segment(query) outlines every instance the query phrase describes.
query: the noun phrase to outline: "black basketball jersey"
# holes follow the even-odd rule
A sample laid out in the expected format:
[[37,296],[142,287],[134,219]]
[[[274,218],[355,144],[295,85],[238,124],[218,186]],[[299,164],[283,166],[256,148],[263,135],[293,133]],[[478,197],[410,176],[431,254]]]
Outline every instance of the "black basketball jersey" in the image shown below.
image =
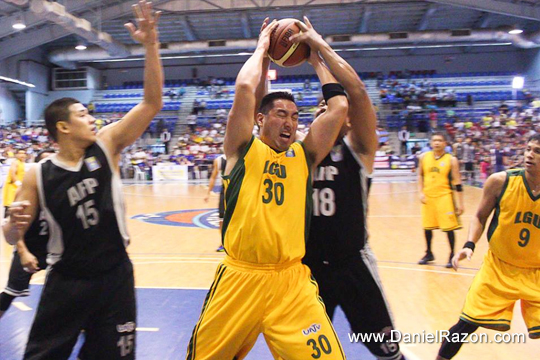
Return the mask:
[[223,177],[226,167],[227,161],[225,155],[221,155],[218,157],[218,161],[220,164],[219,169],[221,177],[222,175]]
[[308,241],[306,247],[306,261],[335,263],[357,255],[367,242],[368,236],[366,220],[367,206],[368,176],[360,160],[347,143],[347,139],[342,139],[319,165],[313,175],[313,213]]
[[39,210],[38,214],[32,223],[29,227],[24,236],[24,241],[28,249],[35,257],[39,259],[44,258],[47,254],[47,246],[49,238],[49,227],[47,222],[43,211]]
[[77,277],[91,277],[105,273],[127,259],[126,247],[130,239],[126,230],[124,204],[120,178],[112,169],[111,160],[106,149],[99,140],[86,149],[84,156],[75,167],[69,167],[59,161],[55,155],[39,163],[38,178],[40,202],[48,222],[51,235],[48,248],[49,253],[47,262],[52,265],[54,270]]

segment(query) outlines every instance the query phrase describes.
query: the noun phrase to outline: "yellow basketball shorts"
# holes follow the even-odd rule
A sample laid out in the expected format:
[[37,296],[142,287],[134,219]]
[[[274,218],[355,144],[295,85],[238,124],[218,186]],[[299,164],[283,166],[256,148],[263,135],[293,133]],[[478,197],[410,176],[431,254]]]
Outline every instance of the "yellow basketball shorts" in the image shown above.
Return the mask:
[[455,208],[452,194],[448,194],[440,197],[426,197],[426,203],[422,205],[422,220],[424,229],[427,230],[441,229],[443,231],[448,231],[460,229],[461,225],[458,217],[455,212]]
[[519,268],[504,262],[498,258],[489,250],[479,271],[475,277],[467,295],[464,307],[460,318],[470,323],[491,329],[502,331],[509,331],[512,318],[514,305],[517,300],[521,300],[521,308],[523,317],[527,326],[530,338],[540,338],[540,268]]
[[224,360],[243,359],[254,345],[259,334],[263,333],[274,359],[300,360],[311,359],[346,359],[342,348],[318,292],[317,284],[311,275],[310,269],[299,261],[281,265],[255,265],[227,258],[218,267],[214,281],[206,297],[199,320],[193,331],[187,352],[186,360]]

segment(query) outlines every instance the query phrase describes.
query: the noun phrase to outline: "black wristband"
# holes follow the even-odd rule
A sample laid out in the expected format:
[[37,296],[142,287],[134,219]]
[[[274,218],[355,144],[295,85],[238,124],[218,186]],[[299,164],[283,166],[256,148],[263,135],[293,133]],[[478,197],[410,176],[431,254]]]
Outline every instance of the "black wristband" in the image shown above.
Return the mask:
[[475,249],[475,243],[471,241],[467,241],[464,245],[463,248],[467,248],[471,249],[474,253]]
[[338,83],[329,83],[322,86],[322,92],[326,103],[328,103],[328,100],[335,96],[346,96],[344,89],[342,85]]
[[462,192],[463,190],[463,188],[461,184],[457,184],[459,185],[456,185],[456,191],[458,192]]

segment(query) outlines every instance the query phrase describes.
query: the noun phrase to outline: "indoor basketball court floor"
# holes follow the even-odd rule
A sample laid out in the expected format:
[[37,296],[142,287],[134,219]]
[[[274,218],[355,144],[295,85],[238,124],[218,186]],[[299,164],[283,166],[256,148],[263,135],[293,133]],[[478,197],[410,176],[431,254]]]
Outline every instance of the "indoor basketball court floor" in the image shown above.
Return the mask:
[[[213,279],[215,269],[224,255],[214,252],[221,242],[217,226],[217,193],[207,203],[203,200],[207,190],[205,185],[181,183],[159,184],[131,184],[124,187],[132,243],[129,250],[135,269],[138,307],[137,340],[137,359],[163,360],[184,358],[193,327],[197,321],[206,293]],[[450,328],[457,320],[468,289],[487,249],[485,237],[478,246],[473,260],[457,272],[445,268],[449,253],[446,235],[436,231],[434,238],[435,263],[429,267],[416,265],[426,249],[421,226],[420,209],[415,183],[375,183],[371,191],[369,215],[370,243],[379,261],[379,271],[394,317],[397,329],[403,334],[429,334]],[[46,272],[40,272],[33,277],[30,297],[18,298],[0,321],[0,360],[21,359],[30,326],[36,309]],[[487,333],[490,343],[466,344],[456,358],[465,360],[476,359],[537,359],[540,352],[540,341],[535,342],[526,338],[526,343],[494,344],[496,332],[480,329],[478,333]],[[349,325],[340,310],[333,321],[348,359],[374,359],[361,344],[353,343],[349,340]],[[418,342],[400,344],[408,360],[435,359],[440,343]],[[480,199],[481,190],[467,187],[465,191],[466,213],[461,219],[466,229]],[[0,260],[0,282],[2,286],[6,283],[9,269],[11,248],[3,242]],[[247,360],[268,360],[272,358],[261,335]],[[517,305],[510,334],[526,334],[526,328]],[[465,229],[457,233],[457,246],[461,247],[465,240]]]

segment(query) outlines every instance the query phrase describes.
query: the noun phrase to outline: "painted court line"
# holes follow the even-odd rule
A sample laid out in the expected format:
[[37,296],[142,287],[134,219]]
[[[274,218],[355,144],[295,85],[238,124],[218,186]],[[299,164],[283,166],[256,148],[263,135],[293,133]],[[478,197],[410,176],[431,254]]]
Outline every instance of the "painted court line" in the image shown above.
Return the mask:
[[22,311],[29,311],[33,310],[32,308],[21,302],[20,302],[17,301],[12,303],[13,306]]
[[149,332],[158,332],[159,330],[159,328],[142,327],[138,327],[137,326],[136,331]]
[[443,274],[449,275],[466,276],[473,277],[477,274],[473,274],[461,273],[453,271],[454,272],[446,271],[442,271],[425,269],[421,269],[409,268],[402,267],[382,266],[380,265],[377,267],[382,268],[393,269],[400,270],[404,270],[420,272],[427,272]]

